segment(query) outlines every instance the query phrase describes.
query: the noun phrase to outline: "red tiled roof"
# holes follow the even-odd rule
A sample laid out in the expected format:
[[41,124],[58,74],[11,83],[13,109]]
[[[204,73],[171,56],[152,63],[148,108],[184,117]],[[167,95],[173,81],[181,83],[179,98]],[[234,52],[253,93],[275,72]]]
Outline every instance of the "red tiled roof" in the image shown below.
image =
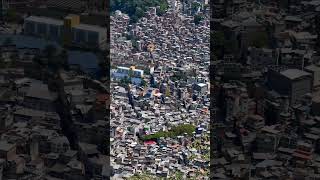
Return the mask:
[[156,142],[151,140],[147,141],[146,142],[145,140],[144,145],[149,145],[156,144]]

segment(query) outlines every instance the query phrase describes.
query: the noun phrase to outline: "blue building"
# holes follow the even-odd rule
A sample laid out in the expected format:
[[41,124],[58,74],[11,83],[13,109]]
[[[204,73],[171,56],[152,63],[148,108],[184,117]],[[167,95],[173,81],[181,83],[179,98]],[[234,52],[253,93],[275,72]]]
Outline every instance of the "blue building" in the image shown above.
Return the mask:
[[120,80],[126,78],[130,78],[131,83],[134,84],[139,85],[141,84],[144,73],[144,71],[139,69],[137,69],[133,66],[129,68],[127,67],[117,67],[117,69],[112,72],[112,76],[117,80]]

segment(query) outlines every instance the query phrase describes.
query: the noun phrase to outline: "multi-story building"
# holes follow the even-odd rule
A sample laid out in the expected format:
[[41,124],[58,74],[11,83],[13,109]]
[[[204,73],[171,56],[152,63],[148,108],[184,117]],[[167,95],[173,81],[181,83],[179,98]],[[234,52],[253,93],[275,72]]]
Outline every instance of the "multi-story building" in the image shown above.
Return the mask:
[[269,72],[268,81],[268,85],[279,94],[289,96],[291,104],[295,104],[301,98],[306,94],[311,92],[312,84],[312,78],[310,73],[296,69],[290,69],[283,71],[279,72],[271,70]]
[[50,18],[45,17],[31,16],[25,19],[24,29],[24,33],[28,35],[35,35],[43,37],[47,37],[53,40],[60,41],[63,34],[63,21],[58,20]]
[[130,68],[128,67],[117,67],[117,69],[115,70],[113,70],[112,75],[113,78],[118,80],[122,80],[126,78],[127,78],[132,82],[130,83],[136,84],[140,84],[142,82],[143,74],[144,76],[144,71],[140,69],[136,69],[135,66],[131,66]]
[[144,71],[139,69],[135,69],[135,67],[133,66],[129,68],[127,67],[118,67],[116,73],[114,74],[116,78],[117,77],[125,77],[130,76],[130,73],[132,73],[131,76],[135,77],[139,77],[139,78],[143,77],[143,73]]
[[79,16],[75,15],[69,15],[63,19],[65,20],[61,20],[44,17],[34,16],[30,16],[25,18],[24,29],[24,33],[28,35],[38,36],[52,40],[60,42],[64,44],[69,45],[80,47],[93,48],[105,48],[105,43],[107,39],[107,31],[105,28],[97,26],[85,24],[81,24]]
[[0,158],[5,160],[6,162],[14,159],[16,155],[16,144],[12,144],[7,142],[8,141],[0,141]]
[[72,32],[73,38],[72,36],[73,41],[72,42],[76,44],[87,44],[91,46],[102,45],[102,43],[106,41],[106,29],[96,26],[89,25],[83,24],[79,24],[79,25],[72,27]]
[[316,65],[310,65],[306,67],[305,66],[305,71],[306,71],[312,74],[313,80],[313,88],[319,88],[320,86],[320,67]]
[[50,112],[54,112],[55,110],[55,102],[57,98],[57,94],[49,90],[47,85],[34,83],[31,86],[26,93],[24,97],[24,101],[23,103],[25,107],[37,110]]

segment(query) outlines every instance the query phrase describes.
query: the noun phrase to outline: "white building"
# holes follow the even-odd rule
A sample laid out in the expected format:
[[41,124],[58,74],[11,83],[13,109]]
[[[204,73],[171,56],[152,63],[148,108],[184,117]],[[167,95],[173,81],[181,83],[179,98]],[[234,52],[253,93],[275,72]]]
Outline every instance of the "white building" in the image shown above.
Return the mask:
[[134,67],[127,68],[129,67],[117,67],[117,69],[112,71],[112,77],[118,80],[120,80],[126,78],[126,77],[129,78],[132,84],[140,85],[142,81],[142,76],[143,78],[144,71],[139,69],[135,69]]
[[118,67],[116,71],[116,73],[121,74],[121,76],[129,76],[130,72],[131,69],[132,72],[132,76],[135,77],[139,78],[143,77],[144,71],[139,69],[124,67]]
[[53,40],[58,40],[62,39],[63,33],[63,21],[45,17],[32,16],[28,16],[30,17],[25,18],[24,27],[24,33],[28,35],[34,35],[43,37],[47,37]]
[[74,43],[79,44],[83,44],[83,43],[91,45],[98,45],[101,47],[106,43],[107,37],[107,33],[106,29],[98,26],[89,25],[85,24],[80,24],[78,25],[77,25],[72,28],[73,38],[72,38]]
[[[24,33],[27,35],[39,36],[41,37],[60,42],[63,42],[64,36],[64,21],[62,20],[54,19],[45,17],[35,16],[30,16],[25,18],[24,27]],[[77,46],[86,47],[90,47],[94,48],[97,47],[102,49],[106,47],[107,33],[106,28],[101,27],[92,25],[84,24],[79,24],[72,27],[72,41],[73,45]]]

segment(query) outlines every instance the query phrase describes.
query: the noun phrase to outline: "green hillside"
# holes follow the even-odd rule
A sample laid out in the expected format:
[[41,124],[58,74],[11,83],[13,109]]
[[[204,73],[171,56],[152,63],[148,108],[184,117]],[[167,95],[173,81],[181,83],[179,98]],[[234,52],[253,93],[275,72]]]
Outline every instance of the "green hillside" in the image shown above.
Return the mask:
[[124,13],[128,14],[131,18],[131,22],[136,22],[139,18],[143,17],[145,12],[147,11],[149,7],[155,7],[159,6],[160,7],[157,12],[160,15],[164,13],[168,7],[168,5],[167,0],[110,0],[110,6],[111,12],[113,12],[117,10],[119,10]]

